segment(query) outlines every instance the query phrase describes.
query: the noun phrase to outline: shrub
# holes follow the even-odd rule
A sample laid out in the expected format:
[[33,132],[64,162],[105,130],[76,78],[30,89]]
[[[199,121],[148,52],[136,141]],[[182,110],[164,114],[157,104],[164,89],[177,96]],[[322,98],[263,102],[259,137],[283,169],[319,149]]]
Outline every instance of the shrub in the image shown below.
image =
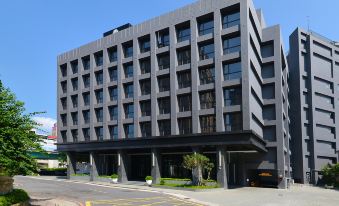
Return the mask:
[[112,174],[111,177],[113,179],[117,179],[118,177],[118,175],[116,174]]
[[146,176],[145,180],[147,181],[148,180],[153,180],[152,176]]
[[3,206],[9,206],[17,203],[24,202],[29,200],[29,197],[27,193],[23,190],[19,189],[12,190],[14,191],[10,193],[5,195],[0,196],[0,205]]
[[165,182],[162,178],[160,181],[160,185],[165,185]]
[[334,165],[326,165],[322,170],[323,179],[326,184],[331,185],[335,185],[339,183],[337,180],[337,179],[339,176],[339,163],[338,163]]

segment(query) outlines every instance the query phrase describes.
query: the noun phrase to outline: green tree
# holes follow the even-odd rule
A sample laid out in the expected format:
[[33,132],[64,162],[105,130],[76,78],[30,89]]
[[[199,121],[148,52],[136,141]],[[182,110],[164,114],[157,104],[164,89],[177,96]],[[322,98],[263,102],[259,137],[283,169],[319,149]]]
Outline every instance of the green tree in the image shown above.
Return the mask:
[[41,138],[31,131],[39,125],[31,118],[38,113],[25,114],[24,103],[17,100],[14,94],[7,88],[5,88],[0,79],[0,168],[2,175],[14,176],[19,174],[26,175],[37,171],[37,163],[29,154],[29,152],[36,151],[42,151],[40,144]]
[[212,168],[213,170],[214,164],[210,162],[209,158],[201,154],[195,153],[190,155],[185,155],[183,159],[183,167],[192,171],[192,181],[193,185],[200,186],[203,184],[203,170],[205,169],[209,172],[208,177]]

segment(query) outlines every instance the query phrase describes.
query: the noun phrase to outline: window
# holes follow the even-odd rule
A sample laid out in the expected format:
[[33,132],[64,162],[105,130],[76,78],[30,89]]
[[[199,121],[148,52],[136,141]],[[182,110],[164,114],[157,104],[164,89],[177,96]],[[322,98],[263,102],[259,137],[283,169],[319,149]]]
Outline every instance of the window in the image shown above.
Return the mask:
[[149,116],[151,116],[151,109],[152,109],[151,105],[151,101],[142,101],[141,103],[140,101],[140,105],[141,115],[142,117]]
[[191,72],[189,71],[185,71],[187,72],[181,72],[177,73],[178,83],[178,87],[179,89],[184,88],[191,87]]
[[224,106],[230,106],[237,105],[241,105],[242,101],[242,92],[241,87],[235,87],[231,88],[225,88],[224,91]]
[[179,112],[184,112],[193,110],[192,109],[192,102],[191,98],[192,99],[190,94],[188,95],[182,95],[178,96],[178,102]]
[[67,110],[67,97],[62,98],[60,99],[62,108],[62,110]]
[[133,56],[133,46],[132,42],[130,42],[123,45],[123,47],[124,57],[127,58],[128,58]]
[[102,72],[97,72],[95,73],[96,81],[97,85],[102,85],[103,83],[103,72],[101,71]]
[[103,52],[101,52],[103,51],[99,52],[95,54],[94,55],[97,68],[98,67],[103,65]]
[[270,78],[274,77],[275,76],[274,71],[274,64],[272,63],[268,63],[270,64],[263,64],[262,70],[261,74],[262,72],[262,77],[263,79]]
[[73,108],[77,108],[78,106],[78,96],[77,95],[73,95],[72,97],[71,95],[71,99]]
[[110,62],[114,62],[117,61],[117,55],[118,57],[117,52],[117,48],[115,47],[110,48],[108,50],[108,54],[109,60]]
[[141,60],[140,61],[140,70],[141,74],[145,74],[150,73],[151,69],[151,65],[150,60],[149,58]]
[[158,58],[158,66],[159,70],[167,69],[170,68],[170,58],[169,54],[165,54],[163,55],[159,55]]
[[159,114],[169,114],[170,112],[170,98],[160,98],[159,100],[158,98]]
[[83,92],[83,96],[84,106],[89,106],[90,104],[90,93],[88,92],[84,93]]
[[125,106],[124,104],[125,113],[125,117],[126,119],[133,118],[134,118],[134,105],[132,104],[126,104]]
[[207,109],[214,108],[215,106],[215,92],[213,91],[209,91],[205,92],[201,92],[200,95],[200,108],[203,109]]
[[71,81],[73,89],[73,91],[77,91],[78,89],[78,78],[73,78]]
[[150,51],[150,37],[148,36],[146,37],[140,38],[139,41],[140,53],[144,53]]
[[118,92],[117,87],[109,87],[108,89],[110,100],[111,101],[117,101],[118,97]]
[[274,105],[270,105],[268,106],[264,106],[263,111],[263,119],[266,120],[275,120],[276,118],[276,112],[275,107]]
[[140,87],[141,95],[149,95],[151,92],[151,81],[149,80],[144,80],[140,81]]
[[271,42],[263,43],[262,47],[261,48],[261,53],[263,58],[274,56],[274,43],[272,40]]
[[71,62],[71,66],[72,72],[73,74],[77,74],[78,72],[78,60],[75,60]]
[[169,46],[170,41],[169,36],[169,29],[167,29],[157,32],[157,44],[158,48],[160,48],[164,47]]
[[262,98],[265,99],[274,99],[275,97],[275,85],[273,84],[265,84],[267,85],[263,85],[262,88]]
[[125,98],[133,98],[133,94],[134,96],[133,91],[133,84],[127,84],[124,86]]
[[134,138],[134,125],[132,124],[126,124],[125,126],[124,124],[124,129],[126,138]]
[[133,64],[125,64],[124,66],[124,70],[125,78],[133,77]]
[[97,138],[98,141],[102,141],[103,139],[103,127],[97,127],[96,126],[95,131]]
[[67,131],[61,131],[61,133],[60,131],[63,143],[66,143],[67,141]]
[[71,130],[72,138],[73,138],[73,142],[78,142],[78,130],[74,129],[75,130]]
[[103,109],[101,108],[97,108],[99,109],[95,109],[96,118],[97,122],[103,122]]
[[90,122],[90,111],[89,110],[85,110],[84,112],[83,110],[83,116],[84,122],[85,124],[89,124]]
[[242,75],[241,70],[241,62],[236,62],[232,63],[226,64],[223,65],[224,78],[225,82],[227,80],[240,79]]
[[61,83],[61,88],[63,93],[67,93],[67,80],[62,82]]
[[232,11],[234,12],[230,12],[222,16],[222,28],[224,29],[229,28],[236,25],[240,25],[240,12],[238,11]]
[[241,48],[241,40],[239,36],[237,37],[233,37],[224,39],[223,42],[223,51],[224,55],[236,52],[240,52]]
[[88,74],[89,75],[84,75],[83,78],[84,88],[89,88],[90,86],[90,75]]
[[187,134],[191,134],[192,132],[192,119],[190,118],[181,118],[179,119],[178,120],[179,133],[180,135]]
[[64,64],[60,66],[60,69],[62,77],[66,77],[67,75],[67,64]]
[[117,67],[112,67],[108,69],[109,74],[109,78],[110,82],[116,81],[118,80]]
[[185,23],[183,25],[177,26],[176,30],[177,32],[177,42],[182,42],[188,40],[190,40],[191,35],[190,24],[189,22]]
[[168,76],[164,76],[166,77],[158,77],[158,80],[159,92],[163,92],[171,90],[170,89],[170,77]]
[[198,19],[198,28],[199,36],[201,36],[211,33],[213,33],[214,27],[213,14],[211,15],[206,16],[202,17],[199,21]]
[[188,49],[178,50],[177,53],[178,65],[182,65],[191,63],[191,50],[189,47]]
[[86,142],[89,142],[90,140],[90,129],[88,128],[84,128],[83,130],[82,128],[84,138]]
[[159,122],[158,120],[159,134],[161,136],[167,136],[171,135],[171,121],[169,120],[160,120]]
[[96,100],[97,104],[102,104],[103,102],[103,90],[98,90],[96,91],[95,92]]
[[144,123],[140,123],[141,136],[144,137],[150,137],[152,135],[151,132],[151,122],[142,122]]
[[228,113],[224,115],[225,120],[225,131],[230,132],[234,131],[238,131],[242,130],[242,114],[239,112],[235,113]]
[[110,117],[110,121],[118,120],[118,106],[111,106],[108,108]]
[[83,68],[85,70],[89,70],[90,68],[90,58],[91,57],[87,56],[82,58]]
[[118,140],[118,126],[109,126],[110,139],[116,140],[117,138]]
[[207,116],[201,116],[200,119],[201,133],[208,133],[215,132],[216,130],[216,119],[214,115],[209,115]]
[[202,60],[214,58],[214,43],[209,43],[207,44],[199,45],[199,56],[200,60]]
[[61,114],[60,116],[61,118],[62,126],[65,127],[67,126],[67,114]]
[[214,67],[204,67],[199,69],[200,85],[208,84],[210,83],[214,83],[215,81],[215,71]]
[[72,121],[74,126],[77,125],[78,125],[78,113],[77,112],[73,112],[72,114],[71,112]]

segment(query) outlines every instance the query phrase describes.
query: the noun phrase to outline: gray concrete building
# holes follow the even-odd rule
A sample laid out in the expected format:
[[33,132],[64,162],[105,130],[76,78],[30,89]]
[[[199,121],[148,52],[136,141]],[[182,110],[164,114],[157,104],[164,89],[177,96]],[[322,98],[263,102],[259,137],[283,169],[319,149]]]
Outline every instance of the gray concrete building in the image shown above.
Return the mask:
[[339,47],[332,41],[314,32],[303,30],[299,28],[290,35],[290,51],[288,56],[290,72],[290,100],[291,108],[290,112],[291,124],[292,147],[293,177],[296,182],[317,184],[319,179],[319,172],[326,164],[338,163],[338,154],[335,153],[338,149],[338,126],[339,112],[337,112],[339,104]]
[[289,72],[279,26],[267,27],[261,10],[256,10],[251,0],[201,0],[192,4],[136,25],[127,25],[105,33],[104,37],[58,56],[58,150],[67,152],[69,177],[78,172],[81,165],[88,163],[90,176],[93,181],[97,176],[118,173],[119,181],[142,180],[148,175],[152,175],[156,183],[162,177],[190,177],[191,173],[182,167],[183,155],[198,152],[208,156],[215,165],[211,176],[224,188],[233,185],[275,186],[285,188],[290,178],[291,169],[290,160],[290,143],[288,111],[289,106],[287,81]]

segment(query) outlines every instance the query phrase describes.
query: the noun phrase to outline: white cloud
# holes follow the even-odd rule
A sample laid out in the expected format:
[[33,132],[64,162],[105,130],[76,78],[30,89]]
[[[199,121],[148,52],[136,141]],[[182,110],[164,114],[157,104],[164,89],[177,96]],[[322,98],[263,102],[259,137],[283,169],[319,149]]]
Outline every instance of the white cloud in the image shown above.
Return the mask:
[[53,126],[56,122],[56,120],[52,118],[46,117],[33,117],[33,120],[39,124],[41,125],[37,128],[40,130],[43,130],[41,131],[36,131],[39,133],[43,133],[47,135],[51,134],[52,128]]

